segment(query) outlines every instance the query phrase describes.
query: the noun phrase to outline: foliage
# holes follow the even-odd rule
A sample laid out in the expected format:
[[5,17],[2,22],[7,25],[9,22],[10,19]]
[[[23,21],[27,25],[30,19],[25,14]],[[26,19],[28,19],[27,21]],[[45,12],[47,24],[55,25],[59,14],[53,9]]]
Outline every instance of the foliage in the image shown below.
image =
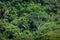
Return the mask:
[[60,40],[60,0],[0,0],[0,40]]

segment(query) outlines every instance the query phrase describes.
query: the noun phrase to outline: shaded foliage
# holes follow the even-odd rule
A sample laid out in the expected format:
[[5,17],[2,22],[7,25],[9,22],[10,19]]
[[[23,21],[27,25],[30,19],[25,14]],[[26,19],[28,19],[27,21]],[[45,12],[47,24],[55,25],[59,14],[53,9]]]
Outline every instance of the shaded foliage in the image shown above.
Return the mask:
[[60,1],[58,0],[0,0],[0,40],[60,40]]

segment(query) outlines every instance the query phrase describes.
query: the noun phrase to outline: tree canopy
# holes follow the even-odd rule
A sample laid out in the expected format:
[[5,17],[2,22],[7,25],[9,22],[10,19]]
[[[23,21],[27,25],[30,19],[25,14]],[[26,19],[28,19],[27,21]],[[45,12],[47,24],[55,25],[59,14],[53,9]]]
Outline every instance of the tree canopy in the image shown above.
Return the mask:
[[0,40],[60,40],[60,0],[0,0]]

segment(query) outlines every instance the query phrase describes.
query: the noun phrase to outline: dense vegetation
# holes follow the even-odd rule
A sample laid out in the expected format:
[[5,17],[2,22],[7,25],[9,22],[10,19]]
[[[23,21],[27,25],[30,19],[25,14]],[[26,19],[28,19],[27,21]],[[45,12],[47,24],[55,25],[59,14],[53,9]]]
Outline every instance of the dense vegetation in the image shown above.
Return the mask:
[[0,0],[0,40],[60,40],[60,0]]

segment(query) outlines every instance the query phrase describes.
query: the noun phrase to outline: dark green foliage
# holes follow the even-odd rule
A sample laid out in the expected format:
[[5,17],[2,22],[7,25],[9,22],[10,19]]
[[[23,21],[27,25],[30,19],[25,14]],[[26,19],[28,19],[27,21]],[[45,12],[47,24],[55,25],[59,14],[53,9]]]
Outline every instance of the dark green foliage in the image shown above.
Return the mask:
[[37,26],[35,25],[33,21],[29,20],[28,22],[29,30],[32,31],[36,31],[37,30]]
[[4,32],[5,30],[5,29],[1,24],[0,26],[0,33]]
[[12,39],[13,37],[13,33],[10,31],[6,31],[5,35],[6,35],[7,38]]
[[2,15],[4,15],[4,11],[1,11],[0,14],[0,18],[1,18],[5,17]]
[[0,0],[0,40],[60,40],[60,0]]

